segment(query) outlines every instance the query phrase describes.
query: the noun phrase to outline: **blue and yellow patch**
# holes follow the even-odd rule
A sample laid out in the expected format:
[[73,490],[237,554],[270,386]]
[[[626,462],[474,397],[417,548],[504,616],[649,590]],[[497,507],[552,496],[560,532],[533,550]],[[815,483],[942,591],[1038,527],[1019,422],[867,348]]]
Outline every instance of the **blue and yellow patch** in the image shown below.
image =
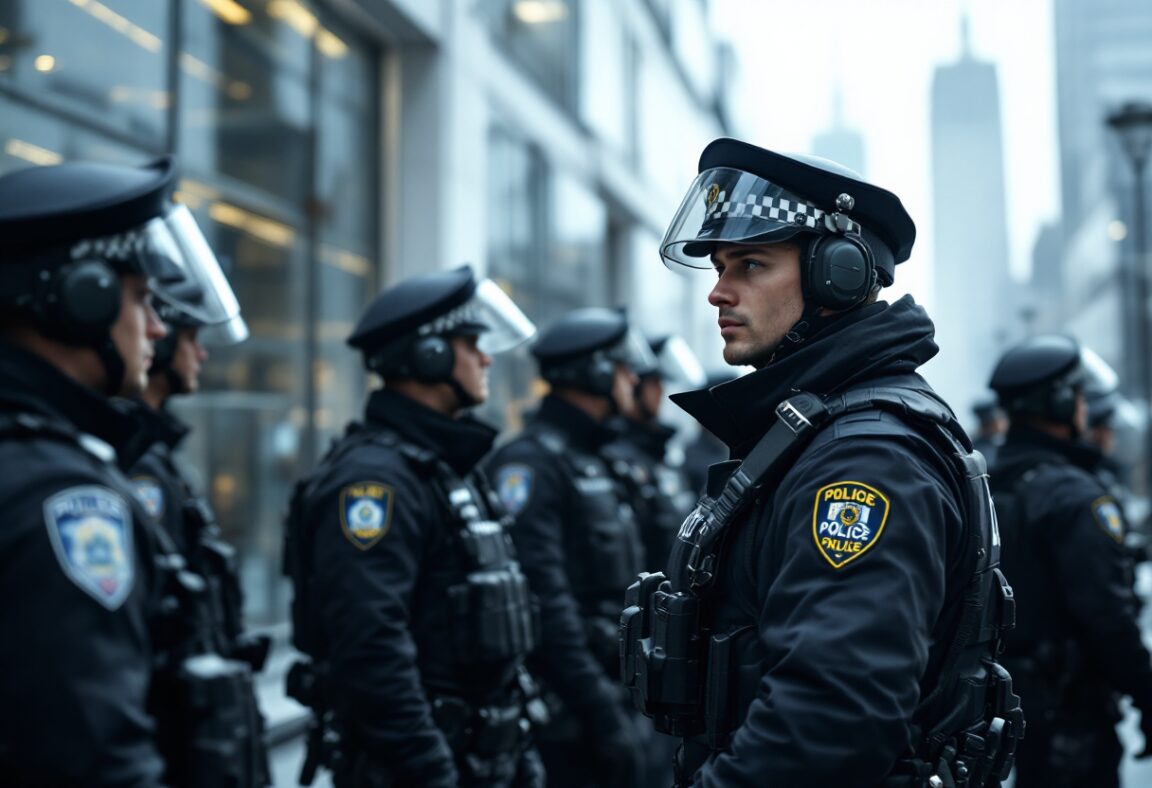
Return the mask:
[[135,567],[133,552],[131,509],[127,501],[114,491],[100,486],[90,485],[65,489],[43,503],[45,522],[52,547],[66,576],[83,591],[109,610],[119,609],[133,587]]
[[149,476],[138,476],[131,479],[136,496],[149,516],[157,520],[161,520],[164,510],[165,497],[163,489],[156,478]]
[[1118,503],[1111,496],[1103,496],[1092,502],[1092,510],[1094,518],[1101,529],[1117,542],[1122,542],[1125,536],[1124,519]]
[[515,516],[523,509],[530,499],[534,477],[534,472],[531,467],[521,464],[510,464],[501,468],[496,475],[496,490],[501,501],[508,512]]
[[820,487],[816,495],[813,516],[813,535],[817,548],[828,563],[838,569],[857,559],[874,546],[884,528],[889,510],[889,499],[880,491],[868,485],[854,481],[840,481]]
[[395,495],[392,487],[378,482],[368,481],[347,485],[341,490],[339,498],[340,520],[343,533],[351,543],[361,550],[368,550],[381,540],[389,529],[392,521]]

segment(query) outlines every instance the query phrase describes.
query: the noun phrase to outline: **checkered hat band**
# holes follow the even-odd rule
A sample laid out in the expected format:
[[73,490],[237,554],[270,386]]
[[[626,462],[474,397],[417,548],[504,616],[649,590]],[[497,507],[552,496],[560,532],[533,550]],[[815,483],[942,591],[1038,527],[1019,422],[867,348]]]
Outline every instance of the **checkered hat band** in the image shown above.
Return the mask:
[[[810,203],[782,197],[747,195],[742,201],[728,200],[726,191],[720,191],[705,220],[713,220],[729,218],[761,219],[778,223],[805,227],[812,230],[822,231],[825,211]],[[860,227],[856,222],[849,220],[848,232],[859,233]]]
[[417,333],[422,336],[445,334],[464,324],[476,325],[487,324],[480,304],[474,299],[470,299],[460,306],[422,326],[418,329]]

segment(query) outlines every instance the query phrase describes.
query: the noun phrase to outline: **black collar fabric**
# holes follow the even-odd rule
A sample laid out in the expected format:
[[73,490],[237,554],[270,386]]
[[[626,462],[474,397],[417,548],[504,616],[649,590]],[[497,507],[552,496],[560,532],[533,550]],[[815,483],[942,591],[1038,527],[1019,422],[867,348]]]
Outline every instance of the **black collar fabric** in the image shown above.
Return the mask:
[[0,410],[14,413],[23,412],[70,424],[78,430],[102,440],[116,450],[121,467],[127,467],[136,460],[143,449],[138,422],[132,417],[117,410],[109,399],[94,390],[79,383],[39,356],[9,342],[0,341]]
[[1050,434],[1027,424],[1013,423],[1009,428],[1004,444],[999,450],[995,471],[1008,474],[1014,466],[1023,464],[1031,467],[1037,464],[1040,457],[1046,455],[1053,460],[1066,462],[1093,474],[1100,467],[1103,457],[1099,450],[1094,446],[1080,441],[1061,438]]
[[121,400],[116,403],[120,409],[132,415],[138,422],[150,445],[161,443],[170,449],[176,449],[189,433],[189,427],[164,408],[156,410],[141,400]]
[[676,432],[675,428],[656,421],[644,423],[629,418],[623,417],[612,422],[612,427],[619,432],[622,438],[636,446],[646,455],[658,461],[662,461],[665,455],[668,443]]
[[374,391],[369,397],[365,411],[365,419],[369,423],[392,430],[405,440],[421,448],[431,451],[461,476],[468,474],[491,449],[497,436],[497,430],[470,415],[453,418],[425,406],[406,396],[385,388]]
[[591,452],[595,452],[618,436],[617,432],[610,427],[607,422],[598,421],[576,406],[553,394],[547,394],[532,420],[563,433],[570,444],[576,448]]
[[877,302],[848,313],[833,321],[791,353],[750,374],[711,388],[672,395],[671,399],[729,447],[735,457],[741,457],[775,422],[775,408],[782,401],[800,390],[824,397],[837,393],[864,382],[897,375],[910,374],[938,353],[934,338],[934,326],[924,309],[908,295],[893,303]]

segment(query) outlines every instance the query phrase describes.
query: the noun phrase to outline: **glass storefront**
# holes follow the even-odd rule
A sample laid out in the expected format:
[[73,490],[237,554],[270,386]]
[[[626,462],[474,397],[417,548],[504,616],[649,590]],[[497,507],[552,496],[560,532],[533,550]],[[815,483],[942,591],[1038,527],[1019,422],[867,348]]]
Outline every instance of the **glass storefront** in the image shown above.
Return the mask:
[[134,163],[174,150],[182,166],[177,198],[191,207],[232,282],[252,334],[242,345],[211,350],[198,395],[173,402],[175,410],[194,427],[183,453],[215,507],[226,536],[239,550],[251,624],[281,623],[287,616],[287,589],[280,575],[281,518],[293,483],[361,407],[365,381],[359,361],[342,343],[379,283],[379,52],[317,3],[291,0],[0,0],[0,172],[77,158]]

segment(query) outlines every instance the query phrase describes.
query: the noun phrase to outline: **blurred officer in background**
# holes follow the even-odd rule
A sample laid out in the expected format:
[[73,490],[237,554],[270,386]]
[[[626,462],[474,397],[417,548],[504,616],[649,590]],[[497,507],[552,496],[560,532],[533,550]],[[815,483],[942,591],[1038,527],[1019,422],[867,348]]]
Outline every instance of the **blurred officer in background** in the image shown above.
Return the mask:
[[1008,427],[1008,421],[1004,411],[1000,408],[994,393],[978,399],[972,407],[973,413],[977,420],[978,426],[977,432],[972,440],[974,448],[984,455],[987,464],[990,468],[995,462],[997,453],[1004,440]]
[[[168,333],[156,343],[146,388],[140,398],[121,403],[137,420],[148,448],[128,473],[138,498],[148,513],[166,531],[190,569],[204,578],[208,634],[218,654],[246,663],[254,673],[262,669],[271,642],[267,636],[256,637],[243,632],[243,600],[234,548],[224,541],[210,506],[191,484],[192,473],[176,455],[176,450],[188,434],[188,427],[167,409],[172,397],[194,394],[199,388],[201,366],[208,356],[203,344],[235,344],[249,335],[233,291],[225,279],[215,282],[184,282],[170,290],[179,301],[157,304],[157,312]],[[236,736],[265,774],[258,784],[267,784],[267,759],[262,740],[262,726],[252,685],[243,703],[252,713]]]
[[528,712],[539,704],[522,664],[534,641],[531,599],[506,530],[509,523],[476,465],[492,446],[497,431],[465,413],[487,399],[490,355],[516,347],[535,333],[532,324],[496,285],[465,267],[413,277],[381,292],[369,306],[347,342],[363,354],[366,367],[381,376],[385,385],[369,395],[363,423],[352,423],[312,473],[296,485],[287,521],[286,566],[295,590],[292,608],[295,645],[312,659],[289,673],[289,694],[312,707],[316,718],[302,781],[308,785],[318,764],[332,768],[336,786],[448,787],[452,786],[542,786],[542,768],[530,742]]
[[[730,451],[725,443],[702,426],[700,426],[695,437],[686,445],[683,466],[685,476],[693,492],[697,496],[704,492],[709,466],[718,462],[727,461]],[[708,375],[704,386],[709,389],[735,379],[737,375],[730,371],[718,371]]]
[[606,424],[612,415],[631,409],[637,371],[653,367],[651,349],[620,311],[584,308],[566,315],[544,332],[532,347],[542,377],[552,387],[520,435],[496,451],[487,466],[501,500],[517,520],[512,535],[541,608],[542,642],[532,665],[542,679],[554,718],[537,737],[551,786],[639,786],[644,755],[634,713],[627,709],[618,678],[617,617],[626,584],[645,564],[642,541],[623,481],[616,477],[602,450],[617,434]]
[[680,391],[701,386],[706,381],[699,361],[683,339],[677,336],[665,336],[648,342],[657,363],[651,368],[639,371],[631,409],[610,421],[621,436],[604,448],[616,468],[618,477],[626,478],[632,507],[636,515],[649,569],[660,569],[668,555],[680,525],[694,505],[697,495],[684,475],[682,465],[668,460],[668,443],[676,435],[676,428],[660,421],[658,417],[667,387]]
[[707,493],[681,529],[665,575],[644,575],[631,588],[621,622],[622,672],[636,704],[663,730],[685,737],[676,775],[679,786],[998,786],[1023,725],[1009,677],[993,661],[1008,591],[998,572],[995,533],[983,462],[949,409],[914,370],[936,354],[933,322],[908,296],[892,304],[877,301],[879,289],[893,282],[895,264],[909,257],[916,229],[897,197],[838,164],[814,157],[782,154],[723,138],[704,149],[696,179],[661,243],[665,263],[712,270],[717,280],[708,300],[717,310],[726,363],[757,368],[733,382],[671,398],[730,446],[734,461],[711,467]]
[[1132,563],[1123,543],[1127,527],[1122,509],[1094,473],[1100,454],[1082,441],[1086,423],[1085,381],[1087,374],[1078,342],[1064,335],[1045,335],[1029,339],[1002,355],[990,381],[1012,423],[991,477],[1002,542],[1003,565],[1014,586],[1018,603],[1017,629],[1008,636],[1004,660],[1016,681],[1028,719],[1028,732],[1017,756],[1017,788],[1076,786],[1117,787],[1122,748],[1115,731],[1118,694],[1129,695],[1140,714],[1146,742],[1140,758],[1152,754],[1152,664],[1136,621]]
[[6,524],[0,535],[0,592],[5,600],[0,617],[0,709],[0,774],[5,785],[253,786],[256,768],[234,735],[252,710],[241,705],[247,667],[218,656],[204,632],[203,579],[188,571],[171,538],[144,513],[124,472],[142,451],[135,421],[112,407],[109,396],[138,397],[144,392],[155,343],[166,333],[152,306],[152,295],[172,299],[169,284],[223,281],[216,261],[187,208],[172,206],[173,162],[166,158],[141,168],[79,162],[19,171],[0,178],[0,430],[0,498]]

